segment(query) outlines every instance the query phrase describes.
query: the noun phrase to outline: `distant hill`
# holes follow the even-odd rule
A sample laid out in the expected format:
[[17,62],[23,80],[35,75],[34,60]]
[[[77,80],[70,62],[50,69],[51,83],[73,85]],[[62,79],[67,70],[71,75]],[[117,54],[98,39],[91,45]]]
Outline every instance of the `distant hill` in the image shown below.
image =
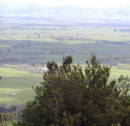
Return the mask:
[[0,7],[0,16],[3,17],[18,17],[32,19],[30,18],[47,19],[48,21],[69,22],[79,23],[94,22],[101,22],[99,23],[106,22],[110,22],[108,23],[115,22],[119,22],[124,23],[129,22],[130,18],[130,9],[129,7],[121,8],[96,8],[98,9],[92,8],[90,9],[72,6],[67,6],[49,7],[42,7],[38,5],[30,4],[28,4],[16,7],[15,8],[4,4],[1,4]]

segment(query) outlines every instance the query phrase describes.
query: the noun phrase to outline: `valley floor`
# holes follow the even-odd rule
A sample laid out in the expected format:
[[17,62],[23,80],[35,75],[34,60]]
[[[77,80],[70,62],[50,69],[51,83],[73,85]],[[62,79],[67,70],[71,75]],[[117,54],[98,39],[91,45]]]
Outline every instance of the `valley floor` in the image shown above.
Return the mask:
[[[2,67],[1,65],[0,70],[0,74],[1,78],[0,83],[0,103],[2,103],[10,105],[17,105],[24,104],[28,101],[32,99],[34,95],[34,91],[32,87],[34,87],[38,85],[42,82],[42,74],[34,72],[35,69],[36,71],[36,66],[34,67],[28,65],[28,69],[24,69],[24,72],[22,67],[26,65],[14,65],[16,66],[10,65],[11,68],[8,67],[10,66],[5,65]],[[130,77],[130,70],[128,69],[123,68],[119,68],[119,66],[113,66],[111,69],[111,73],[110,78],[112,79],[116,79],[121,75],[127,76]],[[38,68],[37,66],[37,72],[41,67],[40,65]],[[29,70],[32,68],[33,68],[33,70]]]

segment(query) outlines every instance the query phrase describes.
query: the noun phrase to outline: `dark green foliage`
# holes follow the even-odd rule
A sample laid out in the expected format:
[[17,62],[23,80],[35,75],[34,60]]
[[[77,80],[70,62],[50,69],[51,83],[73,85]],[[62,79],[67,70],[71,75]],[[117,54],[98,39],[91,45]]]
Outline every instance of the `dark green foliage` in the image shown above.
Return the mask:
[[72,57],[70,56],[66,56],[68,57],[63,58],[63,65],[68,65],[72,63],[73,61]]
[[118,81],[109,81],[110,68],[104,65],[100,65],[97,61],[95,56],[91,56],[93,57],[87,63],[85,69],[78,65],[72,65],[72,58],[68,57],[63,60],[63,65],[59,66],[54,62],[47,64],[49,71],[43,75],[43,81],[40,86],[36,87],[35,92],[36,90],[36,95],[33,101],[28,103],[26,108],[23,111],[21,115],[21,120],[15,125],[18,126],[109,126],[121,124],[126,124],[122,126],[129,126],[129,122],[128,115],[130,115],[130,111],[128,111],[129,107],[125,108],[126,102],[125,100],[127,95],[127,89],[118,87],[119,86],[128,86],[127,79],[128,78],[120,77]]
[[[32,64],[43,64],[47,62],[49,61],[47,60],[54,60],[61,63],[62,56],[71,55],[75,58],[75,63],[80,63],[82,64],[86,58],[88,59],[90,54],[93,53],[97,55],[101,63],[112,65],[117,65],[117,63],[125,63],[129,64],[130,62],[129,53],[130,55],[130,44],[127,44],[130,42],[124,42],[126,41],[120,42],[108,41],[104,40],[98,41],[99,40],[94,41],[97,43],[85,43],[81,41],[81,43],[75,44],[78,43],[74,40],[72,46],[69,41],[65,41],[53,42],[55,41],[50,42],[47,40],[40,42],[40,40],[36,39],[34,40],[36,41],[26,40],[16,40],[12,39],[14,40],[0,40],[0,54],[1,58],[0,59],[0,63],[9,64],[23,64],[27,63]],[[87,53],[87,57],[86,55]]]
[[47,68],[48,68],[50,73],[53,73],[56,69],[57,71],[58,65],[54,62],[48,62],[47,64]]

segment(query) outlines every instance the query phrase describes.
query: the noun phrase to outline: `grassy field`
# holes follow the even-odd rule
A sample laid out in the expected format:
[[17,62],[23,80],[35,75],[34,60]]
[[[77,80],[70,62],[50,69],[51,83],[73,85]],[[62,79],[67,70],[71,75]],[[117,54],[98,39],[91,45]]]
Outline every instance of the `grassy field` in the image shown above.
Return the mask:
[[[2,77],[2,79],[0,81],[0,103],[5,103],[10,105],[13,104],[17,105],[18,104],[22,104],[29,100],[34,96],[34,92],[32,88],[34,85],[34,87],[39,84],[40,84],[40,83],[42,79],[41,80],[41,75],[39,74],[35,74],[23,71],[19,71],[14,69],[6,68],[4,68],[0,67],[0,74]],[[11,95],[14,93],[16,93],[16,96]]]
[[[2,77],[2,79],[0,81],[0,103],[4,103],[10,105],[14,105],[23,104],[27,101],[32,99],[34,95],[34,91],[33,91],[32,87],[34,87],[39,84],[42,80],[42,75],[38,74],[31,73],[29,72],[21,71],[10,68],[8,68],[0,67],[0,74]],[[111,72],[110,78],[111,77],[113,79],[117,79],[120,75],[124,75],[130,77],[130,70],[120,69],[117,68],[117,67],[112,67]],[[11,95],[14,93],[16,93],[16,96]]]
[[130,78],[130,69],[128,70],[124,69],[120,69],[117,67],[112,67],[111,70],[110,78],[115,79],[119,78],[120,75],[127,76]]

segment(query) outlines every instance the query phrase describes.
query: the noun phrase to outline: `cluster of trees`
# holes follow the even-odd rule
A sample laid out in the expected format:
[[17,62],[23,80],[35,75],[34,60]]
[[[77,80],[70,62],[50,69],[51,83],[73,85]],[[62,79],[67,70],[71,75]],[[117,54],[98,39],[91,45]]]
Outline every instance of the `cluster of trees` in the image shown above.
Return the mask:
[[43,81],[39,87],[38,85],[35,89],[36,94],[34,98],[31,102],[28,102],[26,107],[20,116],[20,120],[14,126],[130,126],[130,103],[128,93],[128,88],[129,84],[126,77],[121,76],[117,81],[109,79],[110,73],[110,67],[99,64],[94,55],[90,60],[86,62],[86,66],[85,68],[79,65],[72,65],[73,58],[69,56],[65,58],[64,57],[62,65],[58,65],[57,63],[53,62],[48,62],[47,66],[49,71],[43,75]]
[[93,39],[89,39],[85,37],[77,36],[58,36],[60,35],[57,36],[53,35],[49,35],[49,38],[62,41],[93,41]]

